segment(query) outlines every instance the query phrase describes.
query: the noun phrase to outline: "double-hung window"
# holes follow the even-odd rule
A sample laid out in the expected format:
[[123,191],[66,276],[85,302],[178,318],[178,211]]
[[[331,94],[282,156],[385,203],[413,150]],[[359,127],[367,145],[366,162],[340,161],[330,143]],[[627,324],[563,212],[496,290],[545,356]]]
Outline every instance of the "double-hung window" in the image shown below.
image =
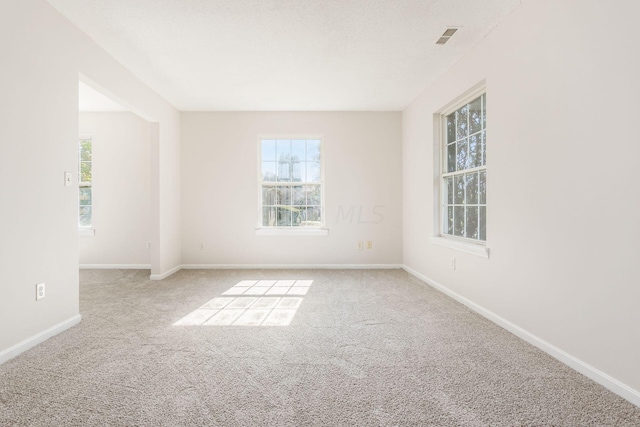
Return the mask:
[[324,223],[322,160],[322,139],[318,137],[310,138],[260,138],[260,169],[259,186],[260,196],[259,229],[285,230],[300,229],[321,229]]
[[441,185],[441,236],[479,244],[486,244],[486,154],[487,150],[486,115],[486,93],[476,95],[462,105],[458,104],[455,109],[448,111],[441,115],[441,140],[442,164],[440,177]]
[[92,148],[92,141],[91,137],[80,137],[78,147],[78,177],[79,193],[78,222],[79,228],[84,229],[91,228],[92,224]]

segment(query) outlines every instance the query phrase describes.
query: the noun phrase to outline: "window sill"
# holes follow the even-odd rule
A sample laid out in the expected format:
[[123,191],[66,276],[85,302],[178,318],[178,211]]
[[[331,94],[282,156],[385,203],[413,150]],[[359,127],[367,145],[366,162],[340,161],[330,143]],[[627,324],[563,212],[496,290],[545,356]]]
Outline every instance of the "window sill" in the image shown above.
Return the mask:
[[431,242],[437,245],[461,251],[467,253],[486,258],[489,258],[489,248],[484,245],[476,244],[438,236],[432,236],[430,239]]
[[78,235],[81,236],[94,236],[95,234],[95,229],[91,228],[79,228],[78,231]]
[[259,228],[255,229],[255,234],[258,236],[327,236],[329,231],[328,229],[324,228],[295,228]]

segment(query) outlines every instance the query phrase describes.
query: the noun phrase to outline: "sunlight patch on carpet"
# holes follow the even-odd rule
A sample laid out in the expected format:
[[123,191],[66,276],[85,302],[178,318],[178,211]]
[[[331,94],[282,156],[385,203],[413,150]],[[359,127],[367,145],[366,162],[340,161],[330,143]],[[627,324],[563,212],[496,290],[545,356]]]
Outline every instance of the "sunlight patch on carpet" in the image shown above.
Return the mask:
[[220,296],[212,299],[174,323],[175,326],[288,326],[294,317],[313,281],[309,280],[243,280],[235,285]]

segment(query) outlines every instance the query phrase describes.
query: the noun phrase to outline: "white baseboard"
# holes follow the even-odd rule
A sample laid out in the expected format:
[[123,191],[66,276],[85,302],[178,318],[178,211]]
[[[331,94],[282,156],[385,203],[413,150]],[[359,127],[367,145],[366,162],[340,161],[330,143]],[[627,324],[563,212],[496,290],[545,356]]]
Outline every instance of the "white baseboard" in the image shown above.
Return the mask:
[[150,276],[150,280],[162,280],[174,274],[183,268],[182,264],[177,266],[161,274],[151,274]]
[[271,269],[400,269],[404,267],[399,264],[183,264],[175,267],[164,273],[156,275],[152,274],[150,277],[151,280],[162,280],[182,269]]
[[405,271],[445,294],[496,324],[545,352],[575,370],[622,397],[640,408],[640,392],[632,388],[555,346],[545,341],[533,334],[490,311],[460,295],[441,284],[425,276],[405,265],[402,267]]
[[397,264],[185,264],[181,266],[184,269],[401,269],[403,265]]
[[78,314],[43,331],[7,349],[0,352],[0,364],[5,362],[54,336],[79,323],[82,315]]
[[152,268],[150,264],[80,264],[79,267],[81,269],[144,269],[148,270]]

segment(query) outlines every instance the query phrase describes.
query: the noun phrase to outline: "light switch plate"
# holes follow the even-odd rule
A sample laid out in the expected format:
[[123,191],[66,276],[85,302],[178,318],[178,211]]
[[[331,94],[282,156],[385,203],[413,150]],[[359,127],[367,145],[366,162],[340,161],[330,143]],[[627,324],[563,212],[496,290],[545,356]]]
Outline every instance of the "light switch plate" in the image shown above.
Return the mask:
[[72,173],[70,172],[65,172],[64,175],[64,183],[65,187],[70,187],[72,184]]

